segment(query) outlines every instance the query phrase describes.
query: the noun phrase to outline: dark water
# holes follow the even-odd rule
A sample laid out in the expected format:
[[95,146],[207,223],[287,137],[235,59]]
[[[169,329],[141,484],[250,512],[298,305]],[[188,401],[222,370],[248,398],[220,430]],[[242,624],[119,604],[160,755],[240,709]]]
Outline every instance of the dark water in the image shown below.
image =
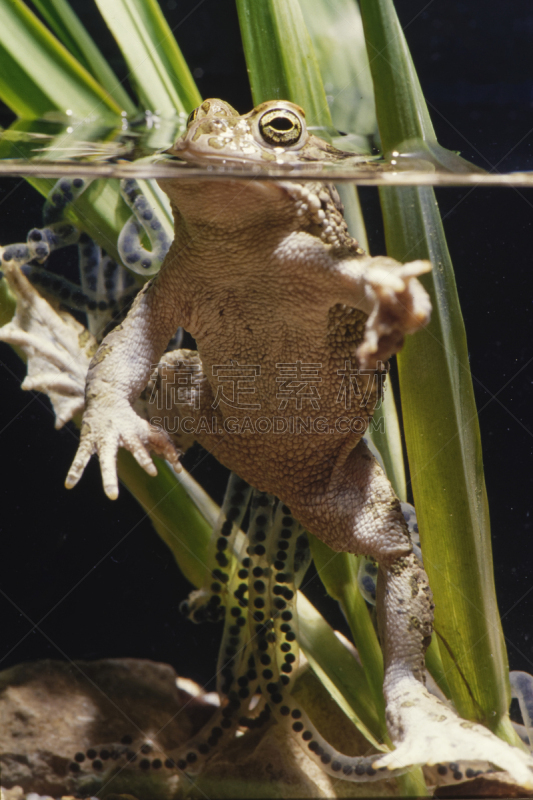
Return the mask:
[[[127,655],[169,662],[180,672],[207,683],[212,678],[219,632],[182,621],[177,607],[189,590],[150,524],[124,490],[114,504],[103,496],[96,462],[92,464],[78,487],[70,493],[61,488],[77,444],[73,428],[55,432],[48,402],[39,395],[19,392],[24,367],[9,347],[0,344],[0,383],[2,394],[0,445],[3,458],[0,527],[2,550],[1,614],[3,634],[0,668],[36,658],[92,658]],[[533,280],[532,276],[533,192],[528,188],[448,187],[437,191],[463,308],[480,423],[493,535],[497,589],[511,668],[533,672],[533,413]],[[512,12],[495,2],[480,3],[400,0],[397,5],[429,105],[439,141],[483,169],[507,172],[532,169],[533,89],[530,52],[533,12],[529,3],[514,0]],[[176,32],[204,96],[222,96],[243,112],[251,108],[232,11],[224,14],[215,0],[205,0]],[[28,229],[39,224],[42,200],[21,178],[11,177],[0,181],[0,244],[24,240]],[[224,472],[213,459],[196,449],[187,455],[185,464],[220,502],[224,488]],[[385,252],[376,188],[360,189],[372,254]],[[326,600],[318,579],[307,588],[314,602],[323,603],[335,625],[344,628],[337,611]],[[181,18],[197,4],[173,1],[163,5],[170,20]]]

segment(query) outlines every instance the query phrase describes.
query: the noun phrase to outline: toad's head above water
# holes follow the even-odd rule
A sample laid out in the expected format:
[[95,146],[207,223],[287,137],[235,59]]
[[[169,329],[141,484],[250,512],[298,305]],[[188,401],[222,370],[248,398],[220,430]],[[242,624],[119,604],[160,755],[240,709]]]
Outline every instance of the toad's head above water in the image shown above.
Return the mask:
[[231,164],[247,165],[254,164],[287,165],[292,167],[311,162],[337,162],[352,158],[360,160],[359,156],[336,149],[322,139],[308,132],[304,110],[292,102],[281,100],[264,102],[245,115],[241,115],[226,102],[216,99],[208,99],[192,112],[188,119],[186,131],[167,152],[189,162],[225,162]]

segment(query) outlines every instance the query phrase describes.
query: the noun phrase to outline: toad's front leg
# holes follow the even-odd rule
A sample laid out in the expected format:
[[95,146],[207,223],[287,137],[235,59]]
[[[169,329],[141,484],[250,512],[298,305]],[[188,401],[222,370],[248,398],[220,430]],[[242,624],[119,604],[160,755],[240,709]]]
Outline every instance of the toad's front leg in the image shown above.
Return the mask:
[[419,260],[402,264],[389,257],[364,257],[340,259],[328,274],[328,287],[322,294],[332,303],[343,303],[363,311],[368,317],[365,326],[364,339],[356,351],[360,367],[373,367],[380,361],[384,362],[401,349],[406,334],[412,334],[430,322],[431,304],[429,296],[417,277],[431,270],[431,262]]
[[165,348],[178,327],[180,314],[176,302],[171,269],[163,267],[160,273],[140,291],[125,321],[115,328],[103,341],[90,364],[86,384],[86,407],[82,422],[80,445],[65,484],[69,489],[77,483],[93,453],[99,454],[105,493],[113,500],[119,495],[116,468],[116,457],[119,446],[130,450],[140,465],[151,475],[158,473],[149,454],[151,450],[160,454],[178,468],[179,454],[164,431],[151,426],[149,422],[138,416],[132,406],[148,382],[153,367],[158,363]]

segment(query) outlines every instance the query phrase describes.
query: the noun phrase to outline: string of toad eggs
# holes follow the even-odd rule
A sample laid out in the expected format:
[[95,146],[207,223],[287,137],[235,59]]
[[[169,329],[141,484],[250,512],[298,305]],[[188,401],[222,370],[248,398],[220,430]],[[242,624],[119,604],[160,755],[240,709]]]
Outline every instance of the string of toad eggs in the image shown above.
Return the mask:
[[[92,181],[81,178],[61,178],[52,188],[43,207],[43,228],[34,228],[29,231],[26,242],[0,246],[0,264],[14,264],[20,267],[34,285],[55,297],[69,307],[87,313],[89,330],[100,340],[107,333],[106,324],[114,324],[126,314],[139,288],[130,270],[148,277],[158,271],[172,242],[134,179],[121,181],[121,195],[133,213],[121,229],[117,242],[117,249],[123,262],[130,269],[124,270],[108,255],[103,256],[100,246],[85,233],[63,218],[66,208],[80,197]],[[81,286],[75,284],[60,275],[52,274],[41,266],[54,251],[77,243]],[[151,249],[147,250],[141,242],[144,235],[149,239]]]
[[[259,727],[272,715],[287,728],[313,761],[333,776],[355,781],[378,780],[401,773],[375,769],[371,766],[378,756],[350,757],[338,752],[328,744],[290,694],[299,657],[296,604],[297,588],[307,569],[310,559],[305,532],[292,516],[289,509],[270,495],[254,491],[252,495],[249,527],[234,568],[229,569],[239,530],[252,490],[236,476],[231,475],[219,522],[215,527],[212,543],[216,565],[210,570],[213,580],[209,586],[194,593],[183,609],[196,621],[219,618],[222,607],[226,606],[224,631],[219,654],[217,677],[217,689],[224,705],[204,731],[187,744],[187,751],[176,762],[176,766],[191,773],[200,770],[200,756],[206,756],[213,745],[239,727]],[[259,688],[261,695],[260,712],[248,717],[250,700]]]

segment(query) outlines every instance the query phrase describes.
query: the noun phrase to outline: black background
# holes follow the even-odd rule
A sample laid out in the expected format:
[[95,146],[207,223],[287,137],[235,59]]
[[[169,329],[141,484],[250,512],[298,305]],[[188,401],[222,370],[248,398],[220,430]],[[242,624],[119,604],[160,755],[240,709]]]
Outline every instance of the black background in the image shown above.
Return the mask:
[[[0,345],[0,442],[2,461],[0,536],[2,550],[0,670],[18,662],[42,658],[142,657],[171,663],[182,674],[208,684],[214,673],[219,632],[212,626],[194,626],[179,615],[178,606],[189,590],[168,552],[126,489],[113,504],[102,493],[97,464],[92,462],[79,486],[70,493],[63,489],[64,478],[76,448],[77,434],[72,427],[56,433],[47,398],[18,390],[24,367],[8,346]],[[481,430],[493,535],[497,587],[511,668],[533,672],[532,467],[533,370],[532,301],[532,233],[533,191],[509,189],[447,189],[437,191],[464,313]],[[533,92],[532,59],[533,9],[529,0],[514,0],[511,5],[493,1],[397,0],[397,6],[440,142],[482,167],[502,171],[532,168]],[[161,4],[204,97],[223,97],[243,113],[252,107],[234,6],[230,0],[168,0]],[[23,241],[29,228],[39,223],[39,201],[21,180],[0,183],[0,243]],[[220,502],[224,486],[223,473],[214,460],[196,449],[186,457],[187,466]],[[74,5],[121,77],[126,75],[109,33],[99,25],[95,5],[80,1]],[[384,252],[376,191],[361,190],[373,254]],[[309,588],[314,602],[324,602],[337,626],[343,622],[327,602],[318,579],[313,579]]]

